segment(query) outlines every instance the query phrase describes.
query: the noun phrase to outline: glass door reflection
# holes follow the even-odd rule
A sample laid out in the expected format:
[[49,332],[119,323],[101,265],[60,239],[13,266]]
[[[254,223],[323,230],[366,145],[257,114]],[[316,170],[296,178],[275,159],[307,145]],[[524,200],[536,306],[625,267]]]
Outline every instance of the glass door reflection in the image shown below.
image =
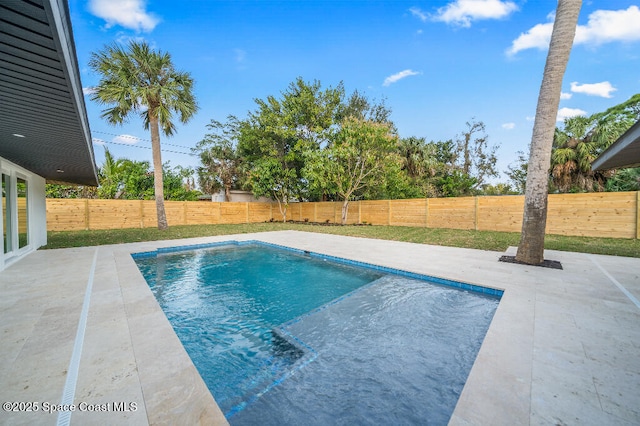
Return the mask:
[[13,250],[12,243],[12,231],[11,233],[12,225],[12,205],[11,201],[12,199],[10,192],[10,176],[3,173],[1,177],[2,185],[2,207],[3,229],[4,253],[8,253]]
[[17,177],[17,199],[18,245],[19,249],[27,246],[29,241],[28,228],[28,184],[26,180]]

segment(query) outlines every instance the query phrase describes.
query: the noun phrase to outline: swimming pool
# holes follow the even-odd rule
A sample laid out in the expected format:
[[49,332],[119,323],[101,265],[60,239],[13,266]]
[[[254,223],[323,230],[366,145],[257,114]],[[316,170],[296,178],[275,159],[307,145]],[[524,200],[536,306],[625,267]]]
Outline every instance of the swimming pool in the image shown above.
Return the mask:
[[275,424],[309,422],[309,416],[320,424],[340,419],[344,422],[372,423],[422,420],[429,419],[432,424],[446,424],[452,412],[499,301],[499,291],[477,287],[470,291],[428,283],[416,275],[401,272],[252,242],[248,244],[229,243],[210,247],[187,247],[133,255],[135,260],[190,356],[224,413],[233,424]]

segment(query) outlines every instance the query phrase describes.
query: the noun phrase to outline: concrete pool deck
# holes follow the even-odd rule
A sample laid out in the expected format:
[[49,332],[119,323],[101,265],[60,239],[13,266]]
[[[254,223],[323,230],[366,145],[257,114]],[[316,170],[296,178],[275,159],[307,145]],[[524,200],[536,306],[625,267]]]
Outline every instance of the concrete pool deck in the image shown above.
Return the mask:
[[[497,262],[503,253],[290,231],[282,231],[191,239],[38,251],[13,264],[0,274],[0,323],[2,342],[0,349],[0,401],[14,403],[0,411],[0,424],[54,424],[59,419],[56,405],[67,399],[76,411],[62,411],[61,419],[70,414],[70,424],[226,424],[224,419],[129,254],[166,247],[231,240],[258,240],[350,259],[504,290],[503,296],[449,424],[458,425],[540,425],[551,424],[636,425],[640,423],[640,259],[550,251],[544,257],[562,262],[564,271]],[[36,412],[10,411],[38,407]]]

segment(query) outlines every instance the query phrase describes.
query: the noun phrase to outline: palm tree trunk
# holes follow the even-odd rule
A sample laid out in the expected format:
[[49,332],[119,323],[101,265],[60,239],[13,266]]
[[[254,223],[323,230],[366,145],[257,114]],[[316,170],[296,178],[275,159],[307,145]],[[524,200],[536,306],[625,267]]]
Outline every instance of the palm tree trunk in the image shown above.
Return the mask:
[[164,205],[163,178],[163,169],[162,165],[160,144],[159,125],[157,117],[149,113],[149,123],[151,132],[152,152],[154,172],[154,188],[157,216],[157,223],[159,231],[168,229],[168,225]]
[[544,241],[547,215],[548,185],[551,152],[563,79],[575,35],[578,16],[582,5],[582,0],[559,0],[539,96],[534,124],[527,175],[524,210],[521,237],[516,256],[516,261],[539,266],[544,260]]

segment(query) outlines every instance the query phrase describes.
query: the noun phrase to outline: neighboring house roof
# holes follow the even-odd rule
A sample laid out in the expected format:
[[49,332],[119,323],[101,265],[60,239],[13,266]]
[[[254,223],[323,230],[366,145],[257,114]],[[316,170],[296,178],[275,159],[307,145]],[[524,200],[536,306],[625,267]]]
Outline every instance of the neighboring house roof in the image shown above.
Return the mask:
[[87,185],[97,185],[97,174],[90,132],[79,74],[67,0],[0,0],[0,156],[43,177],[49,182],[71,183]]
[[604,170],[616,168],[633,167],[640,166],[640,119],[616,141],[605,150],[592,164],[592,170]]

